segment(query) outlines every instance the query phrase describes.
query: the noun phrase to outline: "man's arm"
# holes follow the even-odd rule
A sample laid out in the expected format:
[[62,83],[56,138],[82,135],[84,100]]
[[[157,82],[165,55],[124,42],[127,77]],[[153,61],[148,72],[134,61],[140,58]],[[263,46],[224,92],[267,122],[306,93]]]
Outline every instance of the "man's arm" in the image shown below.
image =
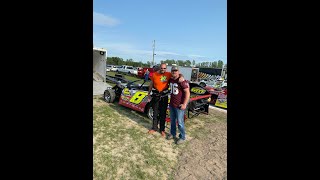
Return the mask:
[[186,109],[186,107],[189,101],[190,96],[190,92],[189,87],[184,89],[183,88],[185,98],[184,99],[183,105],[182,103],[180,109],[182,110]]

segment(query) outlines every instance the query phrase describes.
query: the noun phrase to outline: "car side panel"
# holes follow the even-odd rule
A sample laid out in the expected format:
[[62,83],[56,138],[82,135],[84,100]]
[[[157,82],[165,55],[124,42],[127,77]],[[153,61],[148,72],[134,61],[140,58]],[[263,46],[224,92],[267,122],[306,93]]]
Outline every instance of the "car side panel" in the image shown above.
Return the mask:
[[146,105],[148,102],[147,96],[147,92],[138,90],[136,91],[131,91],[127,88],[124,88],[122,92],[119,100],[119,104],[140,112],[144,112]]

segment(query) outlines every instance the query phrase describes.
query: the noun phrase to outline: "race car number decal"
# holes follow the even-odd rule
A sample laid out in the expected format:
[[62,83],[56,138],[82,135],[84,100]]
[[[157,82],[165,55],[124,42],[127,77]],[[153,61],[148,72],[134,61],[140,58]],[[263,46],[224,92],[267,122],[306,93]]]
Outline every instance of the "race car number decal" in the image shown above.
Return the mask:
[[148,94],[147,92],[141,92],[139,91],[135,93],[130,100],[130,102],[136,104],[140,104],[141,102]]
[[193,92],[197,94],[203,94],[207,91],[201,88],[195,87],[191,89],[191,92]]
[[123,90],[123,94],[126,95],[130,95],[129,89],[127,88],[126,88]]

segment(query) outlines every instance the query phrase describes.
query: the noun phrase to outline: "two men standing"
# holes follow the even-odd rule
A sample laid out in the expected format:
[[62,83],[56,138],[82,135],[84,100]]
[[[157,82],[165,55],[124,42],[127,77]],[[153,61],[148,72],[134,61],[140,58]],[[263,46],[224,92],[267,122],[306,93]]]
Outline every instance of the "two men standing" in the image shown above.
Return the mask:
[[158,115],[159,113],[160,128],[160,132],[163,137],[165,137],[165,122],[166,112],[168,104],[168,96],[163,95],[168,89],[170,84],[170,119],[171,123],[170,133],[166,139],[173,139],[176,135],[176,122],[178,122],[178,128],[180,132],[179,137],[177,144],[182,144],[185,140],[185,133],[184,118],[185,110],[190,98],[189,84],[183,77],[180,73],[178,66],[173,66],[171,72],[166,72],[166,64],[160,64],[160,70],[154,73],[153,74],[149,87],[148,96],[150,102],[152,88],[156,89],[157,92],[153,94],[152,100],[151,104],[153,109],[153,123],[152,128],[147,132],[152,134],[158,130]]

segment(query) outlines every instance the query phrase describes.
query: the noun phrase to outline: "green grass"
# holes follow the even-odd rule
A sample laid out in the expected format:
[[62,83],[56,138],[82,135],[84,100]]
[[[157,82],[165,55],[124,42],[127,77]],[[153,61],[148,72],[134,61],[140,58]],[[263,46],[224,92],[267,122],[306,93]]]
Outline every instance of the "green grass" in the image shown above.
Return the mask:
[[[159,179],[159,177],[164,177],[164,179],[173,179],[172,172],[176,169],[178,158],[178,154],[183,151],[188,144],[188,142],[179,146],[170,141],[163,139],[158,132],[153,135],[147,134],[148,128],[150,128],[152,122],[142,113],[135,112],[128,108],[115,104],[108,104],[96,97],[93,107],[93,132],[94,142],[93,146],[94,150],[93,175],[93,179],[97,180],[114,179]],[[186,121],[186,129],[187,135],[195,138],[205,136],[207,133],[204,128],[207,123],[211,123],[219,121],[226,121],[226,116],[213,113],[209,115],[202,115]],[[171,127],[168,123],[167,127]],[[166,129],[167,133],[170,130]]]

